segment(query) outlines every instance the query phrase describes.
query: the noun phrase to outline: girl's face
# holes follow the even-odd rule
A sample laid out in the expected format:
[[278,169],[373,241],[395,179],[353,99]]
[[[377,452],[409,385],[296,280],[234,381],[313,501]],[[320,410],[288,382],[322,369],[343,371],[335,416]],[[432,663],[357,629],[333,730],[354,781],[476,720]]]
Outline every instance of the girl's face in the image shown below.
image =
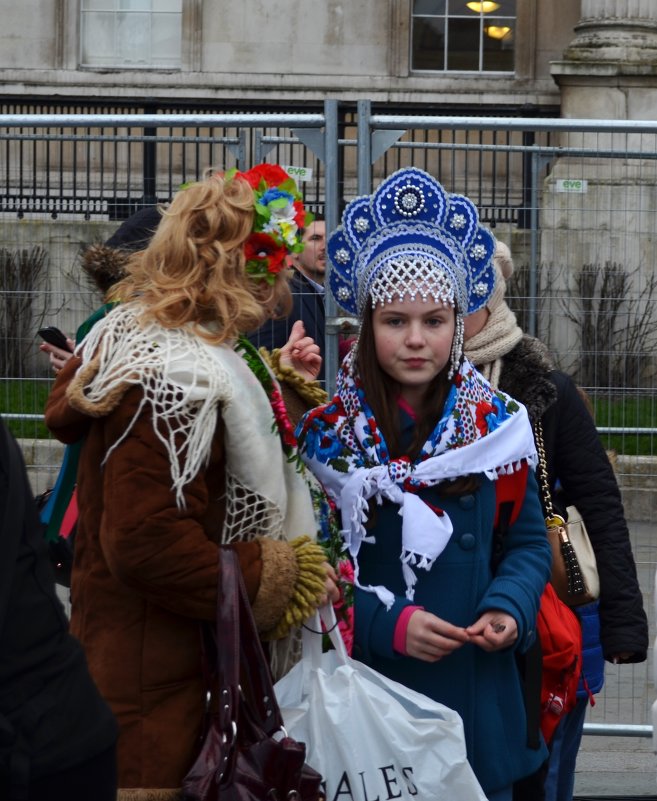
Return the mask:
[[376,307],[371,314],[376,355],[381,368],[393,379],[401,385],[401,395],[412,408],[419,409],[427,389],[433,380],[449,362],[455,329],[455,312],[453,308],[431,300],[423,301],[419,296],[415,300],[393,301]]

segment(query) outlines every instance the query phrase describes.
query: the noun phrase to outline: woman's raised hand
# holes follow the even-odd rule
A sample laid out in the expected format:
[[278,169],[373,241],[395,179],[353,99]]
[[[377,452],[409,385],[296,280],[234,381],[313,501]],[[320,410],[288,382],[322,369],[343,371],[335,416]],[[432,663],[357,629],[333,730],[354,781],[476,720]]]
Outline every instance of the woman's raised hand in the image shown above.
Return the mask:
[[311,337],[306,336],[303,321],[297,320],[292,327],[288,341],[280,350],[279,362],[283,366],[290,367],[307,380],[313,380],[317,378],[321,367],[322,361],[319,347]]

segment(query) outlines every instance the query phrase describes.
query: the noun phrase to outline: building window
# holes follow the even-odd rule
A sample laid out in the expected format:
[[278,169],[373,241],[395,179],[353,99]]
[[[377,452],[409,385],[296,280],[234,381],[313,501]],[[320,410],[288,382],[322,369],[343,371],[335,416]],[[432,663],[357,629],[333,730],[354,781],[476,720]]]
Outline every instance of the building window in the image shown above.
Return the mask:
[[181,68],[182,0],[81,0],[81,66],[94,67],[165,69]]
[[411,69],[415,71],[502,72],[514,72],[514,50],[516,15],[516,0],[484,0],[480,2],[471,2],[467,0],[413,0],[412,24]]

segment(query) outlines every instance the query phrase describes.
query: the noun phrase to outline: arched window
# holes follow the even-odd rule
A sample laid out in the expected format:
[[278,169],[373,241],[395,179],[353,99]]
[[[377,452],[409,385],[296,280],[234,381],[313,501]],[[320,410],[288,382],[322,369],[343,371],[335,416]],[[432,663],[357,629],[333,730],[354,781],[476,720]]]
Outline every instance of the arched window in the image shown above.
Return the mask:
[[411,70],[416,71],[503,72],[514,72],[514,53],[516,14],[516,0],[485,0],[478,2],[467,0],[413,0],[412,21]]
[[84,67],[102,67],[166,69],[181,68],[182,0],[81,0],[80,43],[80,64]]

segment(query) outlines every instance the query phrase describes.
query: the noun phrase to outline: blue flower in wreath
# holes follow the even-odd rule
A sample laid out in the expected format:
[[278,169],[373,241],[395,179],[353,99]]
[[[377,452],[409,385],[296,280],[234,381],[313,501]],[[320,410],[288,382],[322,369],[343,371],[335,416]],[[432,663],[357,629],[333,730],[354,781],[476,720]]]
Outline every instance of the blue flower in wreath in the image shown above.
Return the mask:
[[263,206],[267,206],[274,201],[279,200],[283,200],[287,203],[293,203],[294,197],[288,192],[286,192],[277,188],[270,188],[260,197],[260,202]]

